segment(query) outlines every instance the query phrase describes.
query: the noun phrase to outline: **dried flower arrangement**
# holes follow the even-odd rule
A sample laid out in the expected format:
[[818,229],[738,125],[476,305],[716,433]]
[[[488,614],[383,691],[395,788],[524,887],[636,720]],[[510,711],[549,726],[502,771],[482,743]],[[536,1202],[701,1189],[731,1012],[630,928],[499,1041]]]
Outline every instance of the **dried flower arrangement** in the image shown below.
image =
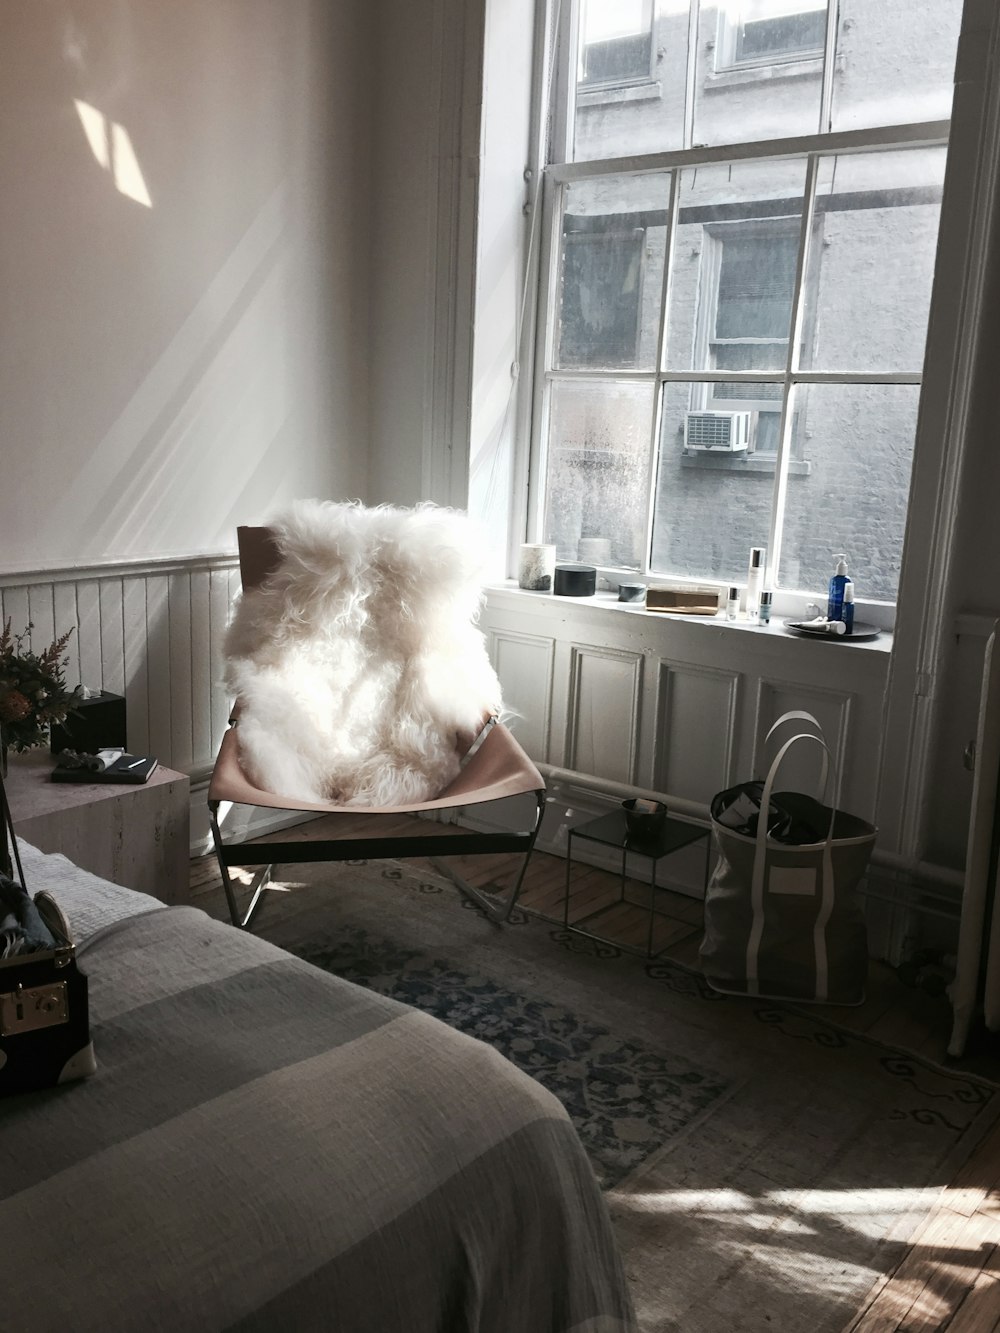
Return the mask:
[[30,635],[33,625],[29,623],[21,634],[11,634],[11,622],[8,618],[0,635],[0,745],[21,752],[47,742],[49,724],[63,721],[72,707],[73,695],[67,688],[64,671],[68,660],[63,655],[73,630],[68,631],[37,655],[30,648]]

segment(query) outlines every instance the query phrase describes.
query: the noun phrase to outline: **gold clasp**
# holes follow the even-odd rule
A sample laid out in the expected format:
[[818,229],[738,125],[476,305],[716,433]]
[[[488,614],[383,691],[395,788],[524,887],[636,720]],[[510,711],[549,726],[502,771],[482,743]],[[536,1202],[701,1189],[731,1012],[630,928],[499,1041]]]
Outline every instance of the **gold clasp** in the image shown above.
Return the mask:
[[0,994],[0,1036],[10,1036],[68,1022],[67,987],[64,980],[37,987],[25,988],[20,982],[15,991]]

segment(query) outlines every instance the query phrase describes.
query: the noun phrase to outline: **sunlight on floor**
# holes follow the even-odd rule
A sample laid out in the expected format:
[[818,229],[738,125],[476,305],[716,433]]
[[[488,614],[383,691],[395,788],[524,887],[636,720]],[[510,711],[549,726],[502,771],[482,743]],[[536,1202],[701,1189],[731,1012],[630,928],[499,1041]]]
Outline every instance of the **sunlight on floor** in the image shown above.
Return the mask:
[[[904,1266],[892,1280],[904,1303],[931,1328],[953,1309],[952,1288],[972,1285],[977,1276],[993,1287],[995,1278],[983,1273],[983,1256],[1000,1243],[1000,1197],[975,1187],[947,1189],[931,1188],[777,1189],[751,1193],[733,1189],[614,1192],[608,1197],[616,1215],[646,1226],[660,1217],[665,1227],[682,1226],[704,1231],[704,1244],[722,1258],[717,1274],[744,1263],[749,1252],[760,1273],[767,1271],[787,1290],[848,1296],[857,1290],[859,1276],[873,1284],[895,1270],[904,1252],[909,1251]],[[858,1251],[858,1236],[867,1240]],[[849,1249],[862,1258],[848,1258]]]

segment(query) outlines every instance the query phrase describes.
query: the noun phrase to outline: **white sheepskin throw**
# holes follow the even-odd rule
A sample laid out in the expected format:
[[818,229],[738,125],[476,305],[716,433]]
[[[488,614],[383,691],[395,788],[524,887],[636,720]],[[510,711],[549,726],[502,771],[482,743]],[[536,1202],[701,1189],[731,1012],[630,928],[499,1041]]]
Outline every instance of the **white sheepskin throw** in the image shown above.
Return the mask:
[[435,798],[459,770],[459,739],[469,744],[489,714],[501,708],[501,689],[475,622],[481,603],[481,541],[464,513],[427,504],[410,509],[302,500],[269,523],[282,556],[280,568],[261,586],[242,595],[225,642],[226,684],[241,704],[238,727],[241,767],[257,786],[296,800],[372,806],[411,804]]

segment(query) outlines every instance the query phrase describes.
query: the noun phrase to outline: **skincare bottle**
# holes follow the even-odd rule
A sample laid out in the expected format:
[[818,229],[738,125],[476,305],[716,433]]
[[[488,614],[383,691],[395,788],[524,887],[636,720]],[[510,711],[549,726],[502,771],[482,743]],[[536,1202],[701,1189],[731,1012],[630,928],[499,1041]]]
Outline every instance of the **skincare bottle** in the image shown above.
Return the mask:
[[771,589],[763,589],[760,594],[760,598],[758,618],[761,625],[769,624],[771,616],[773,593]]
[[853,582],[849,580],[844,589],[844,593],[841,618],[845,625],[845,633],[849,634],[852,633],[854,621],[854,587]]
[[851,582],[847,575],[847,557],[843,553],[834,557],[837,562],[834,575],[830,578],[828,593],[827,620],[832,621],[841,621],[845,587]]
[[757,620],[761,592],[763,583],[765,548],[761,547],[752,547],[750,551],[746,597],[746,612],[748,620],[753,621]]
[[740,588],[734,585],[729,587],[728,591],[726,607],[726,619],[734,622],[737,618],[740,600]]

